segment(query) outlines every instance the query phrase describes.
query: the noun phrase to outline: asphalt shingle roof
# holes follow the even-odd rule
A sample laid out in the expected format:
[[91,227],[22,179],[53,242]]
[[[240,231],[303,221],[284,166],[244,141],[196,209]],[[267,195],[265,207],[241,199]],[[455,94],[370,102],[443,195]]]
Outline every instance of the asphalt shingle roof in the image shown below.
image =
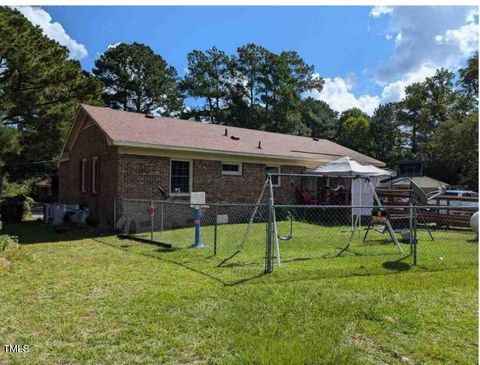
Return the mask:
[[[248,155],[291,159],[329,161],[344,156],[348,156],[360,162],[373,164],[379,166],[385,166],[382,162],[350,149],[325,139],[314,140],[313,138],[260,131],[256,130],[163,117],[148,118],[143,114],[87,105],[82,105],[83,108],[116,145],[142,146],[156,148],[176,149],[212,152],[222,152],[231,154]],[[261,148],[257,148],[261,142]]]

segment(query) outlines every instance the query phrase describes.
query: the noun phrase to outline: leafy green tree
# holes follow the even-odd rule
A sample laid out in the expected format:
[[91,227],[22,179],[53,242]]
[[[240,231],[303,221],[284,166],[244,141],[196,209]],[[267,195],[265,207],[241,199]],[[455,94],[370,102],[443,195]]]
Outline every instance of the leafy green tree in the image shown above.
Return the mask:
[[338,119],[336,129],[336,139],[339,139],[343,132],[342,128],[343,128],[344,123],[348,118],[352,117],[356,118],[359,117],[363,117],[367,119],[368,119],[368,115],[360,109],[358,108],[351,108],[346,110],[341,113],[339,118]]
[[310,137],[321,138],[332,140],[335,138],[336,130],[336,126],[338,113],[332,109],[330,107],[326,102],[307,97],[302,103],[301,111],[302,115],[302,123],[310,129]]
[[19,150],[18,139],[18,132],[15,128],[9,127],[4,126],[0,124],[0,196],[2,196],[3,180],[3,168],[6,160],[7,161],[17,154]]
[[230,65],[232,85],[230,85],[229,110],[242,113],[240,118],[231,112],[230,117],[236,118],[235,122],[246,127],[293,134],[306,135],[310,133],[309,128],[303,123],[301,114],[302,94],[307,91],[315,89],[320,90],[323,86],[323,80],[314,74],[314,68],[306,64],[302,58],[295,52],[284,52],[276,54],[263,47],[253,44],[248,44],[238,48],[237,55],[233,56]]
[[233,106],[233,110],[248,110],[248,112],[240,121],[244,127],[260,129],[265,129],[265,125],[261,125],[259,121],[259,104],[261,101],[261,92],[262,88],[261,81],[266,76],[262,75],[262,68],[265,73],[266,63],[266,59],[270,52],[266,48],[250,43],[237,49],[237,55],[232,57],[230,65],[230,71],[234,84],[230,87],[230,91],[236,94],[230,96],[230,101],[234,101],[238,104]]
[[385,162],[390,166],[394,166],[403,158],[405,151],[405,137],[397,117],[397,105],[394,103],[386,103],[388,104],[381,105],[375,110],[370,120],[369,128],[372,141],[370,152],[371,156]]
[[473,112],[459,119],[451,119],[440,125],[435,132],[428,144],[428,173],[434,177],[451,184],[457,185],[465,185],[474,190],[478,190],[478,112]]
[[[23,162],[41,159],[53,159],[60,151],[65,136],[78,109],[79,103],[101,104],[101,83],[82,70],[78,61],[69,59],[69,53],[67,49],[44,35],[40,27],[34,26],[19,12],[8,7],[0,7],[0,122],[2,136],[12,142],[3,142],[3,152],[0,156],[0,162],[4,163],[17,158]],[[4,127],[15,127],[15,133],[10,129]],[[19,154],[11,153],[15,148]]]
[[47,38],[39,27],[35,27],[22,15],[17,11],[7,7],[0,7],[0,27],[2,34],[0,42],[0,121],[5,125],[15,125],[24,129],[39,120],[43,114],[49,111],[52,106],[68,104],[78,106],[79,102],[98,102],[101,84],[83,72],[78,61],[68,59],[68,50],[54,41]]
[[223,110],[228,91],[227,85],[229,81],[229,58],[223,51],[219,50],[215,47],[204,52],[195,50],[188,54],[188,71],[182,83],[182,89],[186,92],[188,96],[195,98],[201,98],[205,99],[205,108],[196,111],[198,115],[208,116],[211,122],[216,123],[221,123],[225,120],[222,116]]
[[338,119],[336,131],[336,136],[335,140],[342,145],[353,149],[362,153],[369,154],[371,147],[371,139],[369,123],[369,116],[364,112],[358,108],[352,108],[342,112]]
[[406,96],[399,104],[398,117],[406,133],[406,146],[408,147],[410,157],[419,157],[423,156],[424,146],[427,141],[434,126],[427,105],[427,91],[422,83],[415,83],[406,87]]
[[477,101],[477,108],[478,106],[478,96],[479,92],[478,83],[478,77],[479,73],[478,66],[478,50],[472,57],[468,59],[466,67],[459,70],[459,84],[463,92]]
[[362,153],[369,154],[371,149],[372,140],[371,139],[368,116],[366,116],[363,112],[359,114],[357,110],[353,109],[354,110],[348,110],[343,113],[340,119],[342,120],[341,130],[341,134],[337,136],[337,141],[342,145]]
[[428,109],[433,127],[437,126],[448,119],[454,105],[457,95],[455,92],[453,85],[453,80],[454,74],[448,70],[443,68],[436,71],[436,72],[432,77],[428,77],[423,84],[426,91],[426,105]]
[[157,113],[168,116],[183,109],[183,99],[179,87],[177,73],[173,66],[168,66],[165,60],[159,55],[155,54],[151,48],[145,45],[137,43],[129,44],[122,43],[117,46],[109,49],[96,60],[93,72],[105,85],[103,96],[106,105],[115,109],[145,113]]
[[407,145],[409,146],[411,156],[417,158],[426,159],[426,145],[437,127],[442,123],[448,120],[454,111],[458,96],[453,87],[453,73],[445,69],[439,69],[434,76],[427,78],[424,82],[412,84],[406,88],[406,96],[399,104],[399,110],[398,117],[400,121],[405,128],[407,135]]

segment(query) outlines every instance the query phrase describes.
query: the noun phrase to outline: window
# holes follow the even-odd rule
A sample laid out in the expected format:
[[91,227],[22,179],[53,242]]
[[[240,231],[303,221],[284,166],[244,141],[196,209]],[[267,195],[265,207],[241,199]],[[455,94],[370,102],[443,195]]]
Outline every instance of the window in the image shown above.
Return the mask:
[[[266,173],[280,173],[280,166],[268,165],[270,166],[266,166]],[[274,175],[270,178],[272,178],[272,182],[273,186],[280,186],[280,176],[276,175]]]
[[191,162],[183,160],[171,160],[170,188],[171,194],[176,195],[188,195],[191,190]]
[[98,193],[99,187],[99,164],[98,157],[94,157],[92,160],[92,192],[94,193]]
[[87,182],[87,161],[86,159],[82,159],[80,167],[80,189],[82,193],[86,192]]
[[225,162],[223,163],[222,164],[222,175],[242,175],[242,164],[240,163],[235,163]]

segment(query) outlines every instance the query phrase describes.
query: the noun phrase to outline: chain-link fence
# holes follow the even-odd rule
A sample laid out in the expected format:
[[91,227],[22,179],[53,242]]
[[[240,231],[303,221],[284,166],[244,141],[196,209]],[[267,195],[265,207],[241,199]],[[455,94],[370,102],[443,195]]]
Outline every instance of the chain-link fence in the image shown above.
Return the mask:
[[320,206],[276,205],[274,210],[276,218],[276,233],[273,225],[270,241],[273,265],[276,260],[276,245],[280,254],[280,262],[282,266],[293,265],[303,265],[306,269],[320,267],[327,273],[333,271],[348,274],[365,274],[378,272],[384,269],[396,271],[408,270],[414,265],[418,268],[432,270],[443,269],[454,269],[478,265],[478,236],[472,229],[470,221],[477,208],[465,207],[432,207],[402,206],[380,207]]
[[216,203],[202,206],[199,224],[199,238],[203,246],[199,249],[186,250],[195,244],[195,209],[187,202],[180,202],[149,200],[115,199],[115,213],[116,231],[121,237],[140,242],[146,242],[158,246],[166,252],[170,252],[170,257],[175,257],[176,262],[191,263],[195,260],[211,267],[229,267],[236,266],[250,267],[258,272],[262,270],[265,258],[265,247],[267,218],[267,205]]
[[187,249],[195,243],[195,209],[187,202],[116,199],[115,205],[116,232],[129,239],[129,250],[146,250],[143,241],[159,246],[154,253],[195,270],[204,270],[210,275],[230,276],[221,268],[233,268],[238,273],[258,274],[264,271],[278,270],[292,276],[299,270],[304,275],[310,271],[318,277],[373,274],[387,271],[455,269],[478,265],[478,246],[476,233],[472,230],[470,220],[477,208],[466,207],[408,206],[369,207],[307,205],[230,204],[216,203],[201,207],[200,241],[206,246],[201,249]]

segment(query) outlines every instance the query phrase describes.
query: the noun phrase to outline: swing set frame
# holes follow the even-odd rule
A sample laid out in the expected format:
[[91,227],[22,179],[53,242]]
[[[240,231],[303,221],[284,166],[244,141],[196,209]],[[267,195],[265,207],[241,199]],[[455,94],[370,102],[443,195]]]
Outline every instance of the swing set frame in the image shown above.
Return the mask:
[[[276,208],[274,190],[274,185],[272,181],[273,176],[281,177],[284,176],[289,177],[306,178],[310,177],[317,178],[327,177],[350,178],[354,180],[360,179],[364,182],[361,189],[361,198],[365,193],[367,185],[372,189],[375,202],[380,210],[385,209],[382,204],[369,177],[358,175],[347,176],[343,175],[303,174],[281,173],[267,173],[267,177],[262,187],[261,191],[249,220],[247,227],[241,239],[236,252],[230,258],[241,252],[250,233],[259,207],[264,199],[267,190],[269,194],[268,203],[267,245],[265,272],[271,272],[273,269],[273,263],[267,258],[274,254],[277,267],[281,267],[281,260],[279,240],[290,240],[293,236],[293,218],[290,212],[290,234],[285,237],[279,236],[275,209]],[[352,212],[352,221],[349,238],[347,243],[336,256],[339,256],[349,249],[353,241],[355,232],[362,230],[361,223],[362,211],[361,213],[362,204],[359,206],[351,206]],[[385,224],[388,232],[392,241],[400,253],[404,252],[387,217]],[[338,206],[333,205],[323,205],[322,208],[338,208]],[[273,244],[273,253],[272,250],[272,242]]]

